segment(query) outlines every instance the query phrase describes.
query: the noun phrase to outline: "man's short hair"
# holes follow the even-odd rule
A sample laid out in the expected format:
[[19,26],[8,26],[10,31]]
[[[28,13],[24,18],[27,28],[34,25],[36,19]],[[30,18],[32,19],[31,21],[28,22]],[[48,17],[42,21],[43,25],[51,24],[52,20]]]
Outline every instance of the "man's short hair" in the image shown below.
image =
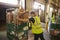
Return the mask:
[[34,10],[33,12],[32,10],[31,14],[35,14]]

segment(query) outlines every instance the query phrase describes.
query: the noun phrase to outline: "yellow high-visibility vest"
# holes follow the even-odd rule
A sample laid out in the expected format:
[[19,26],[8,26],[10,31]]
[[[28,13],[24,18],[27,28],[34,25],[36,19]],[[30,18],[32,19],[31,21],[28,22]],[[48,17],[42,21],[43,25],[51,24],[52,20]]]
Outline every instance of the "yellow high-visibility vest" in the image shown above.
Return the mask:
[[39,34],[43,32],[42,27],[40,20],[41,19],[37,16],[35,17],[34,18],[35,22],[33,23],[32,24],[32,33],[37,34]]
[[55,17],[53,15],[52,19],[52,23],[56,22],[55,21]]

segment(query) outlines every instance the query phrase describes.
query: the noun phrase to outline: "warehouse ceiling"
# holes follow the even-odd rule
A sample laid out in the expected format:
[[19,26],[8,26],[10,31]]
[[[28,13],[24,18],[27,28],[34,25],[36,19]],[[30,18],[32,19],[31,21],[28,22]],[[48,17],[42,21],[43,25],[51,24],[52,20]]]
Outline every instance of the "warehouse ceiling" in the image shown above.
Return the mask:
[[43,4],[46,4],[44,2],[46,1],[44,0],[34,0],[37,2]]
[[9,4],[8,3],[4,3],[0,2],[0,8],[17,8],[19,6],[15,5]]

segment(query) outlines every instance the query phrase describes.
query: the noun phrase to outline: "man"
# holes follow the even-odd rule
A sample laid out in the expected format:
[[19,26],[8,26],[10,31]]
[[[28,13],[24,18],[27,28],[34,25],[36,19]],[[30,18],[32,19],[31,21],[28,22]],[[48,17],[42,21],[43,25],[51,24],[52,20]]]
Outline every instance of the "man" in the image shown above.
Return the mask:
[[56,20],[55,19],[55,15],[56,14],[52,13],[52,22],[53,24]]
[[31,12],[31,14],[32,18],[30,19],[29,20],[32,25],[32,32],[34,35],[34,40],[38,40],[40,37],[41,40],[45,40],[43,36],[43,32],[41,24],[40,19],[36,14],[35,12]]

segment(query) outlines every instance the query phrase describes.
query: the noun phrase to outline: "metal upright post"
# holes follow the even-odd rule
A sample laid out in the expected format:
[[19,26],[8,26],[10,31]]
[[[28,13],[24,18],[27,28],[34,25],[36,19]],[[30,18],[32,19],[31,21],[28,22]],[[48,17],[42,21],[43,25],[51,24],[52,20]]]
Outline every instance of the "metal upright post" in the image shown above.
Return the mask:
[[18,13],[18,9],[15,9],[14,16],[13,14],[14,20],[14,25],[15,35],[15,37],[16,35],[15,40],[19,40],[17,30],[18,32],[17,28],[18,26],[16,18]]
[[[45,18],[46,18],[47,8],[47,3],[50,1],[46,0],[45,1],[45,10],[44,11],[45,15],[44,13]],[[45,20],[46,23],[46,19]]]

